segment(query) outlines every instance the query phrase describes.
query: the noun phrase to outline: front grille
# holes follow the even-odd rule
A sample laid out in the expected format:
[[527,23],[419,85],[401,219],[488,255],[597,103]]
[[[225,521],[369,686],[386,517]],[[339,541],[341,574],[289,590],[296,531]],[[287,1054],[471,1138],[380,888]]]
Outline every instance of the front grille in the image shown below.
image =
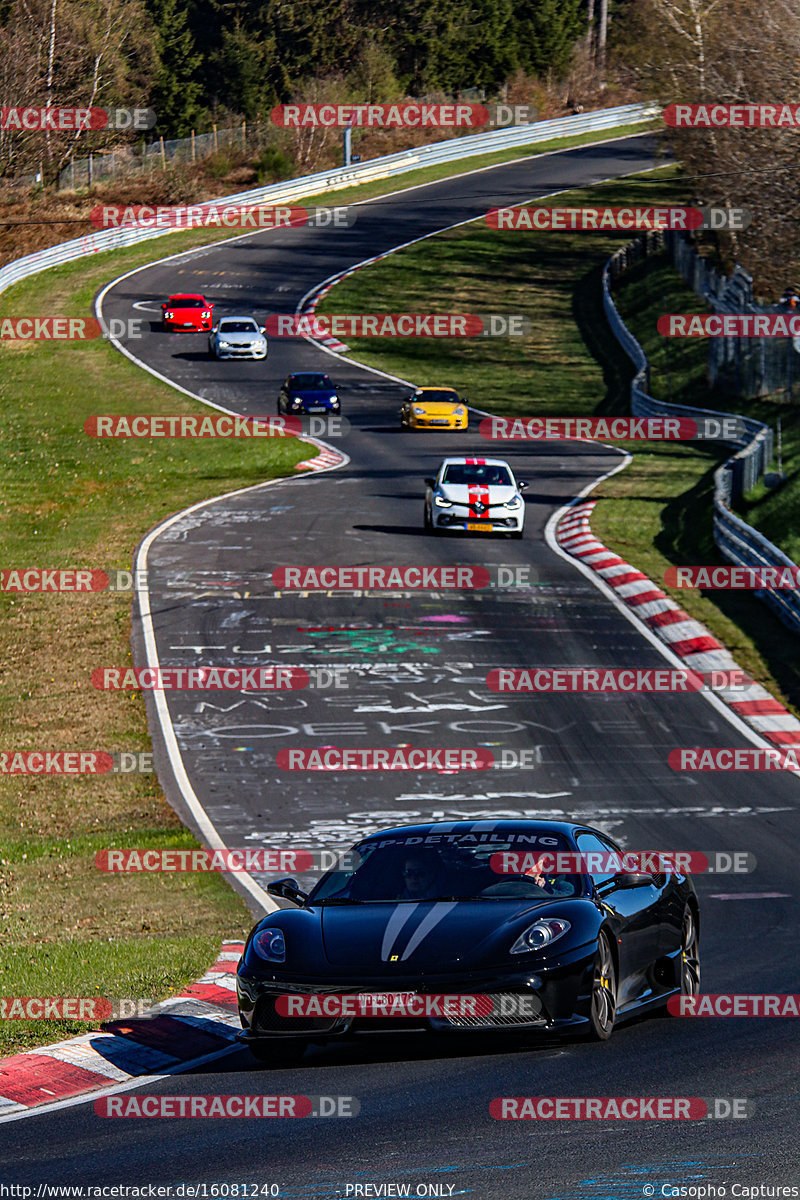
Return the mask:
[[302,1034],[308,1032],[326,1032],[332,1030],[337,1022],[337,1018],[325,1017],[285,1017],[275,1012],[275,996],[261,996],[258,1001],[255,1008],[252,1026],[252,1032],[273,1032]]
[[[546,1019],[543,1014],[541,1003],[535,993],[484,993],[491,996],[495,1011],[485,1016],[459,1015],[445,1018],[451,1026],[459,1028],[489,1028],[540,1025],[546,1024]],[[526,1005],[520,1012],[521,1002]],[[504,1006],[508,1011],[504,1012]]]

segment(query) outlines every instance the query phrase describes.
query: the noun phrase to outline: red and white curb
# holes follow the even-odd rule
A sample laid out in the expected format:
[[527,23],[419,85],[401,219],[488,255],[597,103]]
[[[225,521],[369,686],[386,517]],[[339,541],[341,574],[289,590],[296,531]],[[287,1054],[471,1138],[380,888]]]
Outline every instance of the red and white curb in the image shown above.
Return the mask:
[[[301,311],[302,316],[313,316],[317,305],[339,280],[347,274],[351,274],[353,270],[349,270],[336,278],[313,296],[313,298],[304,305]],[[336,353],[342,353],[348,351],[349,347],[330,334],[309,339]]]
[[150,1016],[106,1023],[92,1031],[62,1042],[0,1060],[0,1118],[46,1104],[128,1083],[140,1076],[169,1074],[234,1043],[240,1028],[236,999],[235,967],[244,949],[244,942],[224,942],[218,958],[206,974],[179,996],[170,997],[152,1008]]
[[295,464],[294,470],[322,471],[340,465],[348,461],[346,456],[325,443],[321,443],[319,451],[316,457],[304,460]]
[[[734,671],[742,670],[732,656],[701,623],[693,619],[644,574],[605,546],[591,531],[590,516],[597,501],[584,501],[569,508],[558,524],[555,536],[559,547],[593,570],[658,638],[691,669],[703,674],[717,670]],[[794,716],[762,686],[755,683],[747,689],[715,689],[715,694],[757,733],[775,746],[800,745],[800,721]]]
[[[374,264],[392,255],[398,249],[406,248],[401,246],[382,253],[362,261],[332,277],[316,292],[301,305],[301,315],[314,315],[317,304],[340,282],[363,268]],[[350,347],[332,336],[312,337],[311,340],[337,353],[347,352]]]

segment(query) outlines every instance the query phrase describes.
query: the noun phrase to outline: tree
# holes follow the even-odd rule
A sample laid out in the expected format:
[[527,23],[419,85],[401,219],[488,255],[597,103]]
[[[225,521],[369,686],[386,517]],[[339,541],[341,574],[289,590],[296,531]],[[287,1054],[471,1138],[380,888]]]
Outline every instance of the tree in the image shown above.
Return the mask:
[[571,53],[584,28],[580,7],[580,0],[529,0],[516,7],[515,34],[521,66],[529,73],[543,75],[550,73],[561,77],[569,65]]
[[[754,0],[632,0],[624,34],[618,41],[617,55],[645,93],[662,104],[747,103],[790,103],[797,87],[800,10],[794,0],[778,0],[765,8]],[[800,243],[795,212],[800,131],[790,128],[751,128],[669,129],[663,135],[687,175],[687,191],[710,203],[751,210],[753,219],[749,228],[729,242],[730,251],[756,276],[760,287],[780,291],[800,260]]]
[[157,63],[153,78],[149,104],[156,112],[159,131],[173,137],[185,137],[196,125],[201,112],[200,98],[203,91],[196,75],[202,60],[189,25],[187,11],[181,0],[147,0],[147,7],[153,22],[155,37],[154,41]]
[[[141,0],[70,0],[69,4],[53,0],[13,0],[4,7],[5,18],[0,29],[0,107],[110,108],[130,106],[147,107],[141,102],[150,92],[144,88],[155,64],[153,28]],[[73,131],[29,131],[7,130],[0,132],[0,170],[30,171],[42,165],[47,183],[56,180],[59,170],[80,145],[102,148],[111,139],[118,143],[121,136],[112,130],[93,132],[84,128]]]

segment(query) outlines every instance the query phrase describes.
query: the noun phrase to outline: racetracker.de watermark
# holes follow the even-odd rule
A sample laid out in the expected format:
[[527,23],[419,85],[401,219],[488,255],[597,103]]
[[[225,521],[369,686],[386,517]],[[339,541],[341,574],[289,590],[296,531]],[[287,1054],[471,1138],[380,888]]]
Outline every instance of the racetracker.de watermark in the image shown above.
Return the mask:
[[313,994],[309,995],[287,994],[275,996],[275,1010],[278,1015],[288,1018],[298,1017],[371,1018],[418,1018],[514,1017],[536,1021],[542,1012],[542,1003],[536,994],[490,994],[386,992],[382,993]]
[[289,1118],[319,1117],[324,1118],[354,1118],[360,1113],[360,1100],[352,1096],[293,1095],[154,1095],[105,1096],[94,1101],[94,1112],[104,1118]]
[[397,564],[382,566],[282,566],[272,570],[271,581],[280,590],[342,590],[346,591],[370,589],[381,590],[466,590],[488,588],[492,582],[490,570],[482,566],[413,566]]
[[486,675],[486,685],[489,691],[507,693],[543,693],[564,692],[616,694],[645,693],[682,693],[709,690],[747,690],[755,682],[741,670],[717,670],[703,673],[681,668],[610,668],[570,668],[526,669],[495,668]]
[[664,207],[632,206],[626,207],[564,207],[523,206],[491,209],[485,216],[486,226],[501,231],[612,231],[729,229],[742,230],[748,228],[752,221],[752,211],[743,208],[670,206]]
[[379,771],[436,771],[440,772],[481,771],[492,768],[496,760],[490,751],[480,748],[385,747],[381,748],[346,748],[330,746],[321,748],[301,749],[282,748],[276,755],[276,764],[281,770],[333,772],[352,771],[374,772]]
[[41,774],[68,775],[103,774],[149,774],[154,772],[153,752],[135,751],[87,751],[16,750],[12,751],[0,751],[0,774],[36,775]]
[[528,588],[540,586],[540,572],[533,567],[499,563],[450,565],[446,567],[410,565],[398,563],[385,565],[286,565],[277,567],[267,576],[278,591],[340,591],[347,592],[358,591],[401,592]]
[[666,125],[675,128],[800,128],[800,104],[771,104],[735,103],[730,104],[670,104],[663,111],[663,118]]
[[752,853],[743,851],[625,851],[621,852],[605,851],[576,852],[572,851],[497,851],[490,858],[490,867],[497,874],[525,875],[602,874],[749,874],[756,870],[756,859]]
[[293,228],[342,229],[352,227],[357,220],[356,207],[304,207],[257,204],[242,205],[211,203],[183,206],[124,205],[99,205],[91,210],[90,219],[93,225],[99,229],[134,227],[153,229],[226,228],[255,229],[259,230]]
[[361,859],[354,853],[320,849],[274,849],[249,847],[206,849],[196,848],[174,849],[139,848],[103,849],[95,854],[95,867],[105,873],[155,874],[160,873],[268,873],[277,872],[284,873],[356,869]]
[[157,119],[155,110],[148,108],[119,108],[105,109],[97,107],[31,107],[18,105],[0,108],[0,130],[24,132],[80,132],[103,129],[140,131],[154,128]]
[[532,331],[532,320],[521,314],[494,313],[490,314],[359,313],[355,314],[271,314],[265,320],[266,335],[279,338],[323,338],[332,337],[369,338],[376,337],[399,338],[465,338],[490,337],[525,337]]
[[682,1017],[800,1017],[800,994],[708,994],[671,996],[666,1004],[671,1015]]
[[134,414],[130,415],[94,415],[86,418],[83,428],[86,436],[101,438],[251,438],[296,437],[303,434],[302,423],[298,417],[273,415],[249,416],[216,414],[203,416]]
[[800,337],[800,314],[782,313],[725,313],[689,314],[664,314],[657,319],[657,330],[662,336],[679,338],[710,337],[753,338],[759,337],[792,338]]
[[7,317],[0,318],[0,341],[68,341],[105,339],[110,340],[137,340],[146,337],[145,318],[113,318],[101,321],[95,318],[81,318],[54,316],[29,316],[13,318]]
[[276,105],[271,112],[271,122],[280,128],[379,128],[500,128],[529,124],[536,120],[536,110],[529,105],[459,103],[439,104],[416,102],[405,103],[287,104]]
[[95,1023],[144,1017],[155,1003],[153,998],[138,998],[77,997],[52,996],[48,997],[0,997],[0,1020],[71,1020]]
[[91,683],[97,690],[188,690],[279,691],[299,690],[309,687],[311,676],[304,668],[279,666],[244,668],[225,667],[111,668],[97,668],[92,672]]
[[800,585],[800,567],[795,566],[765,567],[733,566],[718,566],[709,565],[690,567],[668,567],[663,577],[667,587],[712,590],[766,590],[797,589]]
[[800,748],[787,745],[780,748],[739,748],[727,747],[705,748],[694,747],[673,749],[668,756],[668,766],[675,771],[752,771],[756,772],[775,771],[800,771]]
[[755,1110],[753,1102],[747,1098],[653,1097],[499,1097],[492,1100],[489,1107],[490,1115],[497,1120],[676,1120],[741,1119],[752,1116]]
[[734,440],[737,436],[741,427],[741,418],[703,418],[697,419],[657,417],[577,418],[509,418],[494,416],[482,419],[479,425],[479,435],[488,440],[601,440],[605,441],[626,440]]

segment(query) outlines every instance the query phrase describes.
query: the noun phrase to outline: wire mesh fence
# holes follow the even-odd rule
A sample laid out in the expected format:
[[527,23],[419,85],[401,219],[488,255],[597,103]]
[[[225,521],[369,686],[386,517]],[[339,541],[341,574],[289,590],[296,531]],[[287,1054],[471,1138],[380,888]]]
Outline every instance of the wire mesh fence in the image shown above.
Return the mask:
[[253,155],[276,143],[275,127],[268,125],[253,125],[243,122],[234,127],[219,129],[215,126],[212,131],[176,139],[159,138],[149,144],[144,141],[108,152],[91,154],[86,157],[72,160],[61,170],[59,177],[59,190],[71,190],[131,177],[152,176],[155,172],[175,163],[194,163],[221,151],[240,151],[244,154]]

